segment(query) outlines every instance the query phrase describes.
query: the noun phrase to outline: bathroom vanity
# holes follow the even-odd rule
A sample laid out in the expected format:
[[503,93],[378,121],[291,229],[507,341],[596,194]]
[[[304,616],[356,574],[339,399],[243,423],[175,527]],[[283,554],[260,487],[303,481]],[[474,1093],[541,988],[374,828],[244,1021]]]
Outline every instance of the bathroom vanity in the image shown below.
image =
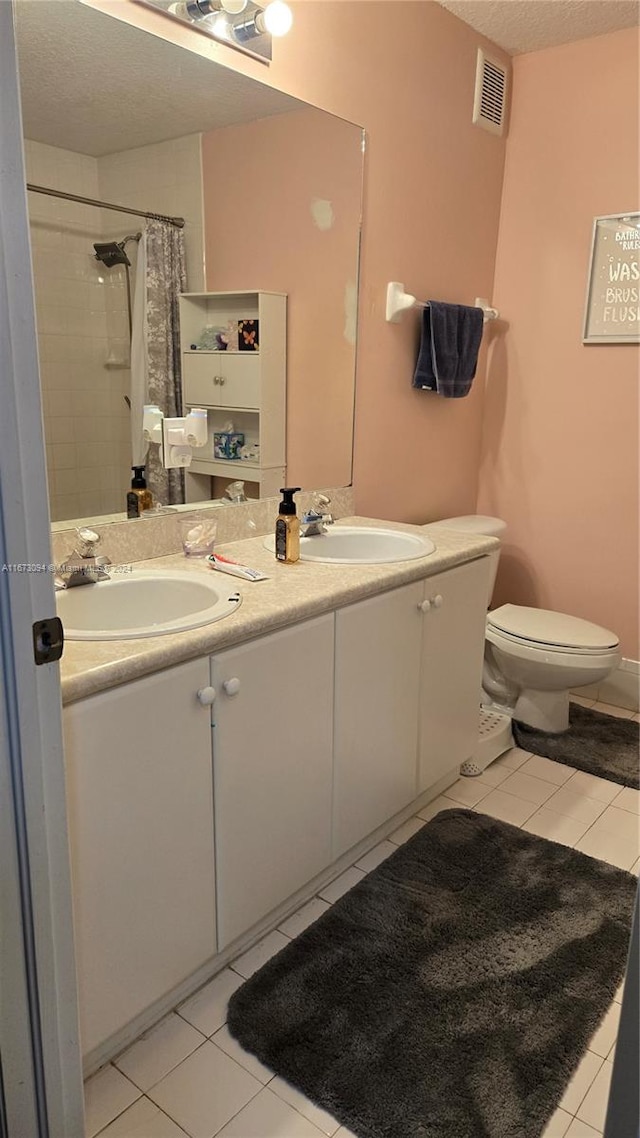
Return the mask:
[[[224,552],[271,574],[268,582],[240,583],[244,601],[231,617],[208,627],[157,639],[67,645],[63,669],[64,718],[70,835],[83,1051],[89,1068],[96,1066],[292,910],[414,811],[456,779],[459,765],[473,753],[477,737],[478,707],[492,539],[450,533],[433,526],[433,555],[386,565],[275,564],[259,538],[232,545]],[[185,564],[184,558],[162,558],[154,566]],[[191,572],[210,572],[202,562],[188,566]]]

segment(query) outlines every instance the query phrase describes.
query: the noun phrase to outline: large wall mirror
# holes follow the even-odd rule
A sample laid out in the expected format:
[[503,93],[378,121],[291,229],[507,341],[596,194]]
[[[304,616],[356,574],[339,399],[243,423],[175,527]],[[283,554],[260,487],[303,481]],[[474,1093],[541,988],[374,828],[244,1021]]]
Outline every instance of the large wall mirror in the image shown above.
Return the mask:
[[[225,403],[227,388],[209,425],[244,435],[244,454],[227,465],[207,466],[215,453],[195,451],[193,469],[184,474],[184,501],[220,500],[231,481],[244,480],[248,497],[273,493],[272,479],[307,489],[351,484],[359,248],[362,205],[363,134],[360,128],[73,0],[15,0],[28,184],[57,192],[28,191],[52,522],[123,515],[133,460],[132,424],[140,402],[155,401],[140,391],[136,368],[147,337],[160,336],[143,236],[153,220],[107,208],[111,205],[182,219],[186,277],[181,290],[191,294],[228,293],[236,298],[225,306],[196,299],[190,310],[188,333],[171,333],[163,350],[182,367],[184,349],[198,353],[203,374],[262,365],[243,356],[232,334],[238,318],[257,318],[260,292],[286,295],[285,355],[257,414]],[[256,473],[257,422],[270,426],[279,399],[283,422],[282,465],[270,478]],[[273,330],[266,315],[257,342],[270,344]],[[228,354],[212,352],[225,340]],[[274,391],[281,373],[281,399]]]

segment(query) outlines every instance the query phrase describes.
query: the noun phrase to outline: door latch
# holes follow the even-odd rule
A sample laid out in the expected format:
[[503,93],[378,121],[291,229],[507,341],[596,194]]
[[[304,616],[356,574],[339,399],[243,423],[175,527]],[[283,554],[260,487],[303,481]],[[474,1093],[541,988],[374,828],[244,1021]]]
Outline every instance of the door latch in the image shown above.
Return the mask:
[[58,616],[35,622],[32,627],[34,655],[36,665],[51,663],[59,660],[63,654],[64,640],[64,632],[61,620]]

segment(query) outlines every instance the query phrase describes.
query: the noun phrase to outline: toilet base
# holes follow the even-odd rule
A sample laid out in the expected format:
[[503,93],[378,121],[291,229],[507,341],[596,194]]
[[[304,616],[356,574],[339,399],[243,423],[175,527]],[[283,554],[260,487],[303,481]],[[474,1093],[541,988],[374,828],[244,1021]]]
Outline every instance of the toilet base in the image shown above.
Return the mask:
[[512,713],[514,719],[536,729],[551,733],[560,733],[566,731],[569,726],[569,691],[543,691],[530,688],[521,690]]
[[499,756],[514,746],[514,742],[511,726],[511,717],[504,712],[481,706],[480,710],[478,743],[474,754],[460,766],[460,775],[468,777],[475,777],[481,774]]

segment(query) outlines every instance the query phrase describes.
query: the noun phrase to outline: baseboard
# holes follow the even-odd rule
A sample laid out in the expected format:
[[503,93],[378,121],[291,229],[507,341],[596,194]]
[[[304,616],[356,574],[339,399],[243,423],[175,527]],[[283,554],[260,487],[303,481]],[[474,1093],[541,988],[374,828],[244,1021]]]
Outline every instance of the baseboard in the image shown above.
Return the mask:
[[575,689],[575,694],[636,712],[640,711],[640,661],[623,658],[618,668],[604,681],[598,685],[591,685]]

